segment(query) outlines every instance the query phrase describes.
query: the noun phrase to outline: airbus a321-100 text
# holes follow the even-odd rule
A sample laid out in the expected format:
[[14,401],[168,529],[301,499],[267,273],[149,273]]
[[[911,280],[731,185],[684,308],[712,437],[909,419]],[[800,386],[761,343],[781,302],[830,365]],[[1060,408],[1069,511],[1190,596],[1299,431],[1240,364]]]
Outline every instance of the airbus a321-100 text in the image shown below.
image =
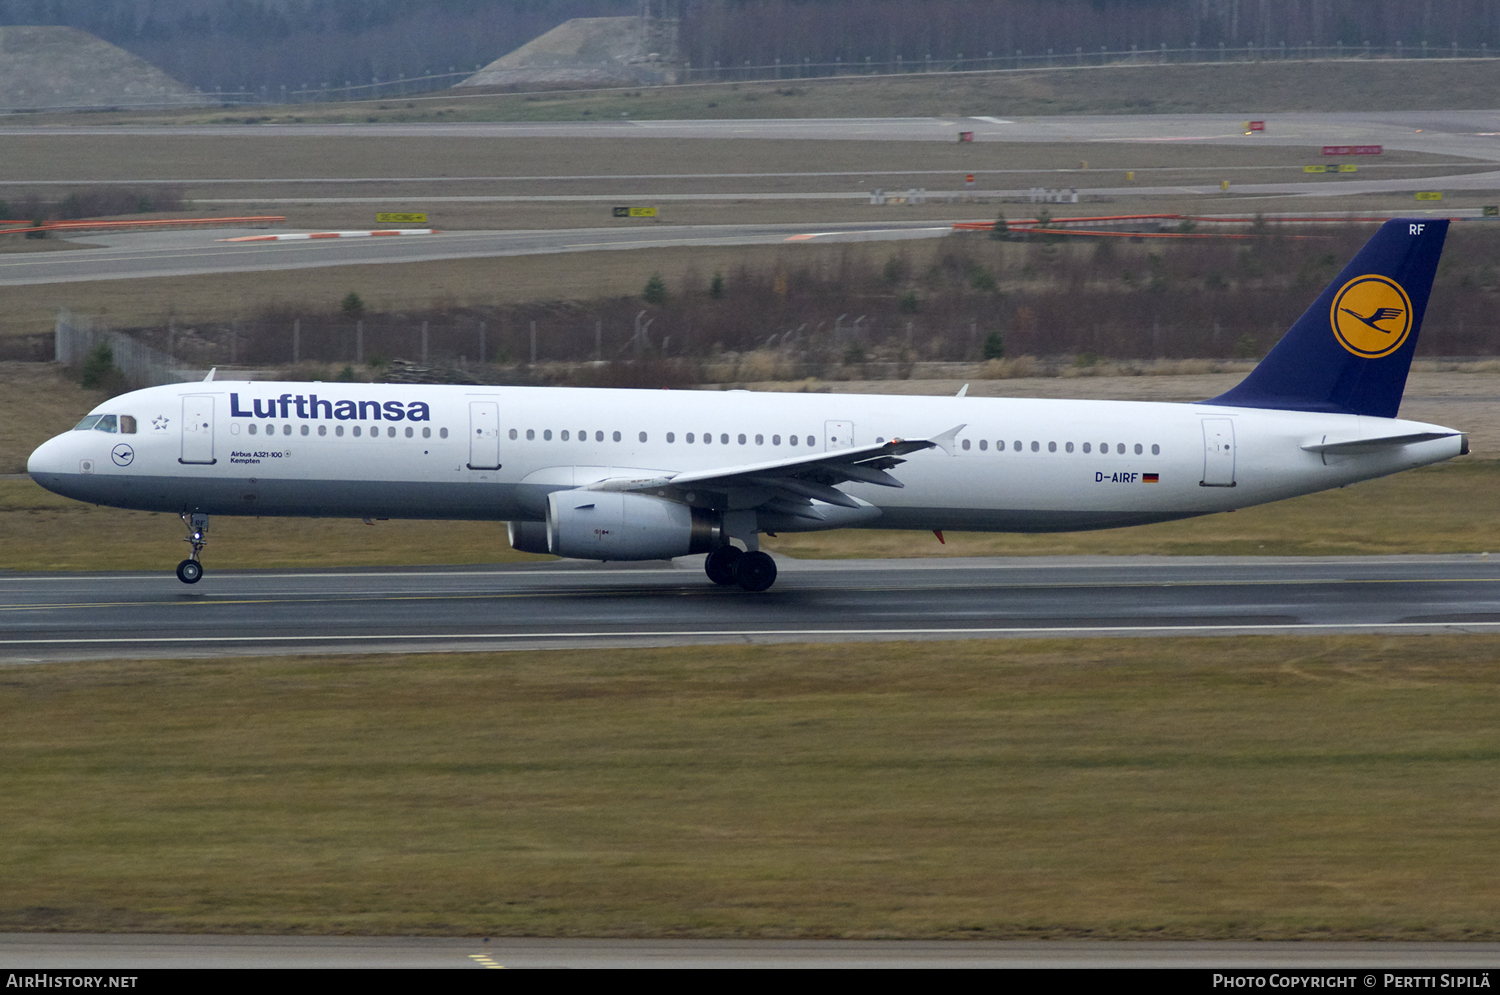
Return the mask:
[[176,513],[186,522],[192,553],[176,570],[182,582],[198,582],[209,515],[499,520],[509,522],[509,541],[517,550],[599,560],[661,559],[705,552],[709,579],[759,592],[773,584],[776,564],[759,547],[760,534],[850,528],[1040,532],[1112,528],[1217,513],[1336,487],[1465,454],[1468,438],[1457,429],[1396,419],[1448,221],[1400,219],[1386,222],[1246,379],[1223,395],[1194,404],[950,397],[213,381],[155,387],[116,396],[32,453],[27,469],[39,484],[59,494],[102,505]]

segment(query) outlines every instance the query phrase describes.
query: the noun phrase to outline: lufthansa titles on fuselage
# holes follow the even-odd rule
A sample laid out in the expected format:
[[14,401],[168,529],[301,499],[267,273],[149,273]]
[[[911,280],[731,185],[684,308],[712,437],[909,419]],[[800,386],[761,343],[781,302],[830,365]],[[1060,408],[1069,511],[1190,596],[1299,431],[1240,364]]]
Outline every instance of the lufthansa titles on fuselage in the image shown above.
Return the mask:
[[230,417],[287,419],[293,417],[306,420],[350,420],[431,421],[429,405],[421,400],[412,402],[344,399],[335,401],[312,394],[308,395],[283,393],[279,397],[268,399],[250,398],[250,410],[241,409],[238,393],[230,393]]

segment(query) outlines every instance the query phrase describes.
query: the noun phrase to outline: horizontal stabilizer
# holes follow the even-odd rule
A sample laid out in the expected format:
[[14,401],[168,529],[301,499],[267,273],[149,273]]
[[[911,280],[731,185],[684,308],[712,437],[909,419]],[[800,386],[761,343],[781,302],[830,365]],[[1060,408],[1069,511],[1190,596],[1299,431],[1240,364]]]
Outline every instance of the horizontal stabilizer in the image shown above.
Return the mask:
[[1332,455],[1351,455],[1367,453],[1445,438],[1451,438],[1463,433],[1449,432],[1420,432],[1400,435],[1328,442],[1326,435],[1322,442],[1306,444],[1300,447],[1309,453]]

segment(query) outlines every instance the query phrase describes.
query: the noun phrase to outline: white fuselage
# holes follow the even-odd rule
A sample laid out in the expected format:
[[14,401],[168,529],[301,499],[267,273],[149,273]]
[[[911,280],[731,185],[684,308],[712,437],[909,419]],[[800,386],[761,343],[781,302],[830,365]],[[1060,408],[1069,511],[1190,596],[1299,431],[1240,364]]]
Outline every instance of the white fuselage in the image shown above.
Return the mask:
[[[1061,531],[1129,525],[1219,512],[1309,493],[1448,459],[1463,452],[1463,437],[1451,429],[1390,419],[1194,404],[831,394],[211,381],[134,390],[100,405],[94,413],[115,416],[114,431],[74,430],[38,447],[27,468],[40,484],[59,493],[99,504],[178,513],[536,521],[546,517],[546,493],[617,477],[661,476],[759,463],[880,440],[936,438],[963,424],[949,444],[914,453],[890,471],[903,489],[845,482],[838,489],[880,510],[861,522],[782,524],[787,529],[853,524],[881,528]],[[1304,445],[1426,433],[1444,437],[1341,456],[1308,452]],[[135,433],[122,433],[123,415],[134,419]]]

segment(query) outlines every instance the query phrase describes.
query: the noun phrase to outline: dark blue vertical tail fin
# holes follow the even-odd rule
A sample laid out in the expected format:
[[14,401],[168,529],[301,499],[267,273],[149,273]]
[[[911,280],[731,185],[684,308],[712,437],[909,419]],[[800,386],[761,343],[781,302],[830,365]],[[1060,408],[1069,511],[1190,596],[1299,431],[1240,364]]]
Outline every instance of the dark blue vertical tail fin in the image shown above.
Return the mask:
[[1429,295],[1449,224],[1448,220],[1394,219],[1386,222],[1246,379],[1231,390],[1204,403],[1244,407],[1344,413],[1393,418],[1398,411]]

